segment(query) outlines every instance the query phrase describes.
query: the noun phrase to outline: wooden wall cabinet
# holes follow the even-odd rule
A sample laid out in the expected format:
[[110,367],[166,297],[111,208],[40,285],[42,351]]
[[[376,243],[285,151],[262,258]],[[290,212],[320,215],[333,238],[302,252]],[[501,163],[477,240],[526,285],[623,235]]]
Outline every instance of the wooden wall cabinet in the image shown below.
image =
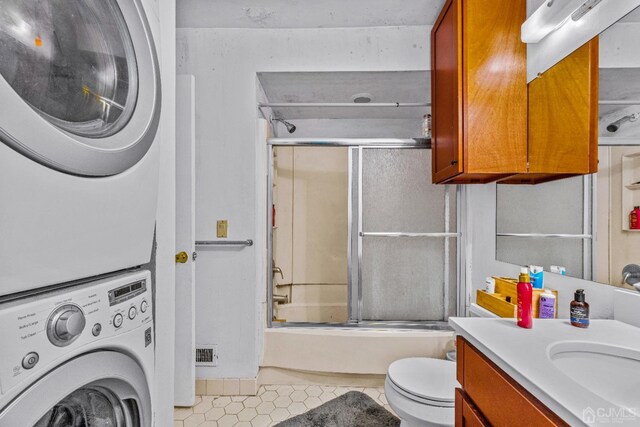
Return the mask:
[[533,396],[462,337],[458,335],[457,342],[457,380],[462,385],[462,389],[456,389],[455,412],[456,426],[516,426],[521,425],[540,426],[568,426],[565,422]]
[[529,107],[528,120],[528,139],[529,143],[528,156],[528,173],[514,176],[507,179],[505,183],[533,184],[578,175],[594,173],[598,171],[598,127],[599,39],[596,37],[565,58],[528,85],[528,103]]
[[526,45],[520,41],[520,30],[526,16],[526,0],[448,0],[432,30],[432,156],[433,183],[484,183],[494,181],[513,184],[533,184],[597,171],[598,83],[598,37],[592,40],[527,85],[526,68]]
[[527,110],[526,45],[520,41],[520,28],[526,17],[526,0],[447,0],[432,30],[432,107],[433,111],[432,136],[433,183],[481,183],[493,181],[518,173],[527,173]]

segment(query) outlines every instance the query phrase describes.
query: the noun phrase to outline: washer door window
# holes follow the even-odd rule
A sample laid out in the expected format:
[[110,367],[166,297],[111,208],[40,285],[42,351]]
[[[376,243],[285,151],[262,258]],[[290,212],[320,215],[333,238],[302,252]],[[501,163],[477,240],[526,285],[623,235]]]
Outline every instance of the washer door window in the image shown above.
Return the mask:
[[152,425],[152,412],[149,386],[144,373],[139,365],[131,358],[121,353],[110,351],[103,351],[87,354],[71,360],[50,372],[23,392],[0,412],[0,426],[69,427],[147,427]]
[[159,97],[159,83],[155,48],[141,4],[128,0],[4,0],[0,12],[0,101],[3,113],[0,119],[0,139],[16,150],[50,167],[74,174],[93,176],[113,175],[124,171],[140,160],[150,147],[157,129]]
[[116,395],[106,388],[98,387],[82,388],[71,393],[56,405],[36,423],[34,427],[85,427],[128,426],[139,425],[139,415],[135,404],[127,405],[120,401]]

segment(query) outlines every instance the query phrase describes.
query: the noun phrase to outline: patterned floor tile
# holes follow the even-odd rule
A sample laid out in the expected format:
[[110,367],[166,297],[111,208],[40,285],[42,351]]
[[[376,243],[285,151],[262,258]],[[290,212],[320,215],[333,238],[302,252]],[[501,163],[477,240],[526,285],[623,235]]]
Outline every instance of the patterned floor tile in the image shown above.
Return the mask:
[[271,418],[267,415],[258,415],[258,416],[254,418],[251,422],[252,427],[267,427],[272,422]]
[[273,422],[274,421],[279,422],[283,421],[291,417],[291,415],[287,409],[283,408],[277,408],[273,411],[269,415]]
[[258,415],[256,410],[253,408],[246,408],[244,409],[238,413],[238,419],[241,421],[250,421],[256,417]]
[[174,409],[174,420],[181,421],[182,421],[187,418],[191,415],[193,414],[193,408],[188,408],[180,407]]
[[213,408],[206,412],[205,415],[205,419],[207,420],[211,420],[216,421],[223,417],[225,414],[224,408],[222,407],[218,407],[220,408]]
[[275,407],[280,408],[285,408],[292,404],[292,400],[287,396],[281,396],[276,399],[273,401]]
[[265,427],[272,426],[294,416],[302,414],[352,390],[363,392],[393,413],[388,404],[382,387],[342,387],[307,385],[268,385],[260,386],[256,396],[197,396],[193,407],[178,407],[174,409],[174,427]]
[[204,414],[200,413],[201,414],[193,414],[184,420],[183,423],[184,427],[196,427],[205,422],[205,418]]

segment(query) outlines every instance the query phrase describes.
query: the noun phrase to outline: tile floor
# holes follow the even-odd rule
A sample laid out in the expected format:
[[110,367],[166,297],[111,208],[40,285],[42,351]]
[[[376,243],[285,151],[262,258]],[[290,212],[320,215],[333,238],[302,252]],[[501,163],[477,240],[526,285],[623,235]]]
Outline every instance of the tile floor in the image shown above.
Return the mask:
[[257,396],[197,396],[195,406],[187,408],[183,407],[174,408],[174,427],[226,427],[230,426],[247,427],[263,427],[272,426],[286,419],[305,412],[349,391],[359,391],[368,395],[388,410],[393,413],[387,402],[382,387],[370,388],[292,385],[268,385],[260,387]]

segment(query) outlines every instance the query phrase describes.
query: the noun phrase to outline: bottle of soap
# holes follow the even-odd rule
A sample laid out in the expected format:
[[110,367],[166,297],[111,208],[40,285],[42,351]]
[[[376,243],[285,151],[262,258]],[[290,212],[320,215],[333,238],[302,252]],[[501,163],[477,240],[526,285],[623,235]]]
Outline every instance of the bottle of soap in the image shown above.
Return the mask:
[[629,217],[629,228],[632,229],[640,229],[640,206],[635,206],[633,210],[630,212]]
[[574,300],[570,304],[570,320],[572,325],[581,328],[588,328],[589,324],[589,304],[585,302],[585,295],[583,289],[576,290],[574,296]]
[[522,267],[520,273],[517,285],[517,308],[518,318],[517,325],[523,328],[531,329],[533,325],[532,294],[532,286],[531,286],[529,273],[527,267]]
[[556,298],[554,294],[548,289],[544,289],[542,294],[540,295],[539,310],[539,318],[545,318],[552,319],[556,317]]

